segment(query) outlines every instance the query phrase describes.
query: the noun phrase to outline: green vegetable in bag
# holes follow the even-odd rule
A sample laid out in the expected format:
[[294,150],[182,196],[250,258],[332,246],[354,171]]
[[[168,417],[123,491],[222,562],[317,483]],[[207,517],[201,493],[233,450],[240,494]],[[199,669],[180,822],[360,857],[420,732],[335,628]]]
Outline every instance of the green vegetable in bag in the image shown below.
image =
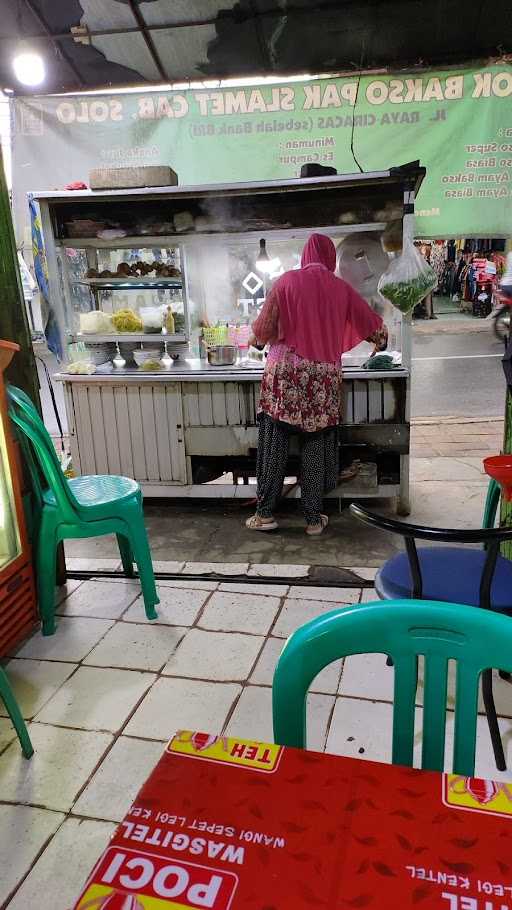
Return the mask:
[[434,289],[437,283],[436,273],[410,241],[404,248],[402,254],[392,260],[387,270],[382,275],[378,284],[378,289],[381,294],[403,313],[408,313]]

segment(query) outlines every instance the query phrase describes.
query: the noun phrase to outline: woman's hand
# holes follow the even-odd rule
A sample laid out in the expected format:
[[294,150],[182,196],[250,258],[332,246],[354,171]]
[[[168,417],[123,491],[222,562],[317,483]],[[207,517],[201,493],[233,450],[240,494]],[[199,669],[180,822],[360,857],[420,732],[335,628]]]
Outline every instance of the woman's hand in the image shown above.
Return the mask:
[[387,327],[384,323],[380,328],[373,334],[369,340],[374,343],[375,347],[374,348],[373,354],[386,350],[388,345],[388,331]]

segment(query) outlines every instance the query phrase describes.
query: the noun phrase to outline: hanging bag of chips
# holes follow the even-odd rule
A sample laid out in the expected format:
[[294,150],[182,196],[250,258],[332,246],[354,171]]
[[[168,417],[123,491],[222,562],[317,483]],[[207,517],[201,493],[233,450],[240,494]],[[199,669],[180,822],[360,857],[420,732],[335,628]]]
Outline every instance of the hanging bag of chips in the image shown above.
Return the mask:
[[429,294],[437,286],[437,277],[435,271],[418,251],[412,242],[408,241],[404,245],[402,253],[393,259],[385,272],[381,275],[378,285],[378,292],[404,314],[409,312]]

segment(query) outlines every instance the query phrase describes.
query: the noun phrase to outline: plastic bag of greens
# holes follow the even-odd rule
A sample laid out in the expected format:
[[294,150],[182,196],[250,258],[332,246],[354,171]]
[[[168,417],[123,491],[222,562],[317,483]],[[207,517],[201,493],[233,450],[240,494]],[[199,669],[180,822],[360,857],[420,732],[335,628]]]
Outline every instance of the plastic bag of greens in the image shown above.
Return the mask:
[[413,243],[409,242],[405,245],[401,254],[392,260],[389,266],[379,279],[378,289],[381,294],[403,313],[408,313],[436,287],[437,277],[433,269],[415,247]]

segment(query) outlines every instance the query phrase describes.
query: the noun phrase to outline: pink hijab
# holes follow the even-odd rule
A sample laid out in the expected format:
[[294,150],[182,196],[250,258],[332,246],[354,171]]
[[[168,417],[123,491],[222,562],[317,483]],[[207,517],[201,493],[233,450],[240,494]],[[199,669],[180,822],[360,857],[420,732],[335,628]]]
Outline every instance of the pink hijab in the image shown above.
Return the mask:
[[303,250],[300,270],[287,271],[274,285],[272,293],[277,297],[279,308],[279,341],[284,343],[304,359],[320,362],[338,363],[343,352],[350,350],[381,327],[382,320],[347,282],[333,274],[336,266],[336,251],[332,240],[327,236],[315,233],[310,236]]

